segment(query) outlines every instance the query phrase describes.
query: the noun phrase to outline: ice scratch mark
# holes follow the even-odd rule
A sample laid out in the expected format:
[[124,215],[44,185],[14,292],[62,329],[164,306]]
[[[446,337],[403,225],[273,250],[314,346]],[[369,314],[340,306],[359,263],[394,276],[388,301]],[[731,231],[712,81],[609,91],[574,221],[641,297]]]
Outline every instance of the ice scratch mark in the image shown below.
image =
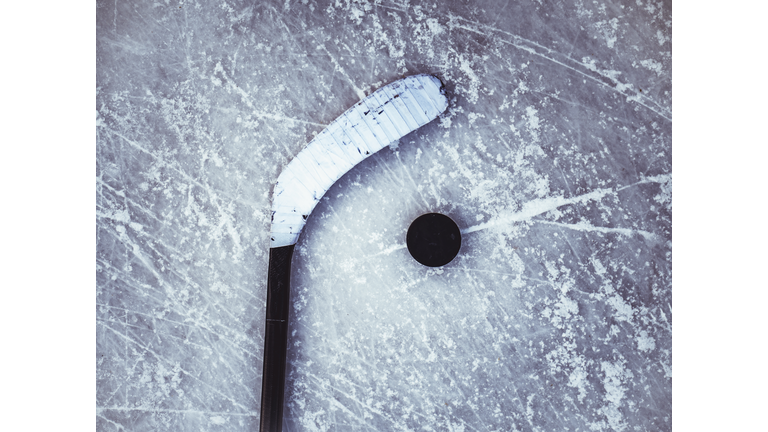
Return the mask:
[[462,229],[461,233],[466,234],[490,228],[496,226],[509,224],[513,222],[517,222],[529,220],[536,216],[565,205],[581,203],[589,201],[602,199],[606,195],[614,191],[610,189],[598,189],[589,193],[571,198],[567,198],[560,196],[530,201],[524,205],[522,210],[504,217],[495,218],[485,223]]
[[[668,109],[662,108],[656,102],[639,92],[630,94],[631,84],[622,83],[614,76],[599,70],[593,65],[567,58],[563,61],[557,60],[555,55],[563,55],[551,49],[512,33],[508,32],[483,24],[468,20],[462,17],[451,16],[451,27],[472,32],[487,37],[488,35],[479,29],[500,33],[513,38],[512,42],[500,38],[501,42],[545,59],[575,72],[624,96],[628,102],[635,102],[671,122],[671,114]],[[597,78],[581,69],[586,69],[599,75],[602,79]],[[463,21],[471,25],[460,25],[455,21]],[[575,63],[576,67],[563,63],[565,62]],[[656,105],[659,109],[651,107],[649,103]],[[610,81],[609,85],[605,80]]]
[[[329,403],[339,409],[348,414],[352,417],[357,419],[363,425],[367,424],[364,413],[362,417],[353,412],[343,404],[335,397],[332,397],[333,394],[343,394],[348,393],[343,390],[327,382],[322,381],[313,376],[310,376],[311,379],[320,385],[321,389],[326,392],[326,394],[322,394]],[[394,424],[397,423],[392,418],[382,411],[369,404],[367,405],[356,398],[351,397],[348,399],[358,405],[360,409],[369,411]],[[348,384],[355,384],[348,380],[343,380]]]
[[661,184],[669,182],[671,179],[671,174],[662,174],[658,175],[649,177],[644,177],[639,181],[626,186],[621,187],[616,190],[618,192],[637,185],[643,184],[654,183]]
[[[564,237],[570,248],[572,252],[579,262],[582,262],[582,258],[580,256],[577,251],[577,248],[574,247],[570,240],[569,236],[564,235],[563,237]],[[562,233],[562,228],[558,230]]]
[[165,281],[163,277],[157,270],[153,264],[141,251],[140,246],[131,237],[127,235],[127,232],[117,229],[114,231],[110,230],[106,230],[118,240],[125,243],[128,248],[131,252],[139,261],[146,268],[155,276],[160,286],[164,285]]
[[[112,331],[113,333],[129,342],[138,346],[158,359],[164,361],[168,364],[175,364],[159,354],[147,346],[143,345],[136,340],[130,338],[120,333],[108,325],[102,324],[103,327]],[[210,388],[210,390],[216,393],[233,404],[247,411],[249,409],[242,405],[235,400],[229,397],[212,386],[208,383],[202,380],[184,369],[179,367],[178,369],[186,375]]]
[[[181,175],[185,180],[200,187],[208,193],[213,190],[209,185],[204,185],[185,172],[173,165],[167,162],[161,157],[148,150],[135,141],[131,140],[118,132],[113,130],[109,130],[107,131],[123,139],[129,144],[144,153],[159,161],[162,167],[167,167]],[[253,202],[244,201],[238,197],[234,197],[221,190],[217,189],[216,191],[235,202],[248,206],[253,206]],[[213,196],[210,198],[214,199],[217,197]]]
[[259,413],[253,412],[224,412],[201,410],[178,410],[158,408],[131,407],[110,406],[112,407],[97,407],[97,411],[107,410],[110,411],[120,411],[127,412],[131,411],[164,413],[187,414],[223,415],[228,416],[233,416],[254,417],[259,416]]
[[[400,157],[399,153],[396,155],[404,173],[406,174],[413,185],[414,189],[422,200],[426,206],[426,208],[430,208],[429,203],[419,187],[411,174],[411,170],[407,166]],[[438,206],[441,198],[437,195]],[[385,168],[388,164],[384,164]]]
[[611,228],[594,226],[584,221],[574,224],[568,224],[556,222],[540,220],[534,220],[538,223],[547,224],[570,229],[585,232],[617,233],[629,237],[637,234],[641,235],[647,240],[656,240],[656,235],[650,232],[642,230],[637,230],[625,228]]
[[[236,84],[234,82],[226,73],[220,63],[218,63],[215,68],[215,72],[220,73],[225,78],[228,88],[238,93],[249,108],[253,110],[252,114],[260,118],[265,118],[277,121],[289,121],[324,127],[328,125],[297,119],[273,113],[264,113],[257,110],[251,99],[251,95]],[[207,79],[204,76],[200,78]]]
[[399,8],[397,7],[391,6],[378,2],[374,2],[374,7],[378,8],[379,7],[386,9],[393,10],[406,14],[409,13],[407,9],[408,5],[403,5],[396,2],[391,2],[392,4],[396,6],[400,6]]
[[[505,216],[498,217],[484,223],[461,229],[462,235],[498,226],[508,225],[514,222],[520,222],[530,220],[534,217],[565,205],[581,203],[593,200],[599,200],[609,194],[615,194],[628,188],[642,184],[653,183],[666,183],[672,178],[669,173],[650,177],[646,177],[637,182],[619,188],[615,190],[606,188],[597,189],[589,193],[570,198],[566,198],[562,196],[533,200],[526,203],[521,211]],[[551,224],[573,229],[609,232],[616,232],[628,235],[641,234],[647,239],[655,240],[655,234],[646,231],[617,228],[611,228],[595,227],[586,223],[573,225],[552,222]],[[546,221],[537,220],[534,222],[551,223]]]
[[125,430],[123,426],[113,421],[106,418],[107,417],[102,416],[100,412],[101,410],[98,406],[97,409],[97,417],[98,417],[107,422],[112,424],[118,431]]
[[355,82],[351,78],[344,69],[343,69],[338,61],[329,51],[323,44],[318,47],[325,51],[328,56],[329,56],[331,61],[334,65],[334,70],[339,72],[345,77],[352,87],[356,94],[360,99],[364,99],[366,96],[364,91],[356,86]]
[[[229,342],[233,348],[240,348],[243,354],[253,355],[252,354],[251,348],[241,348],[238,344],[242,342],[250,342],[253,346],[253,348],[261,348],[257,343],[251,342],[251,338],[244,338],[240,341],[236,341],[229,338],[223,333],[214,330],[208,327],[199,325],[201,323],[188,320],[183,322],[161,317],[154,314],[149,314],[105,304],[97,303],[96,305],[100,307],[106,307],[112,309],[124,311],[128,313],[145,316],[152,319],[166,322],[172,325],[178,325],[199,330],[204,330],[224,341]],[[228,329],[231,334],[235,331],[222,325],[227,331]]]
[[399,244],[397,245],[393,245],[388,248],[369,256],[373,257],[383,255],[387,255],[392,254],[390,253],[403,249],[407,248],[406,244]]
[[614,85],[610,85],[603,81],[574,67],[568,65],[562,62],[541,53],[530,47],[502,40],[502,43],[508,44],[522,50],[543,58],[573,71],[593,81],[626,97],[627,102],[635,102],[665,119],[671,121],[670,113],[662,112],[652,107],[645,103],[646,97],[639,94],[628,94],[627,89],[628,85],[622,83],[614,78],[608,76],[594,69],[593,70],[601,76],[610,79]]
[[[253,115],[260,118],[264,118],[276,121],[289,121],[311,125],[315,126],[326,127],[327,125],[325,124],[307,121],[284,116],[275,114],[265,113],[257,111],[253,111]],[[252,108],[252,104],[250,107]]]

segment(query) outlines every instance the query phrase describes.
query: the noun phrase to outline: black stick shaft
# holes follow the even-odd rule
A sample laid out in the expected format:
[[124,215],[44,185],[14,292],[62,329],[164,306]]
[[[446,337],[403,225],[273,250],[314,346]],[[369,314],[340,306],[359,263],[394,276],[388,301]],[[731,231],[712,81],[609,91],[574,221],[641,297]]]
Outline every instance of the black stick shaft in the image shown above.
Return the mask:
[[266,314],[264,357],[261,402],[260,432],[281,432],[284,396],[290,292],[290,276],[291,262],[294,245],[270,249]]

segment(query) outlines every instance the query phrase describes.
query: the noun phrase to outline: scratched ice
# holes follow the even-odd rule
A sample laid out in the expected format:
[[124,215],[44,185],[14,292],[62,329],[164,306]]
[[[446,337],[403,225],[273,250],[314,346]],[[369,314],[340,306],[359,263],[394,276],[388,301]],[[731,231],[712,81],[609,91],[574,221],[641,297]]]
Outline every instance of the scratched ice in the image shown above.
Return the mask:
[[[671,430],[671,1],[547,2],[289,1],[97,2],[97,378],[97,430],[246,431],[258,426],[271,190],[281,169],[327,124],[368,93],[407,74],[437,73],[446,84],[451,104],[443,116],[361,163],[335,184],[316,207],[299,241],[293,264],[293,293],[284,431],[598,431]],[[463,230],[463,246],[456,260],[438,270],[421,266],[406,252],[404,235],[411,221],[426,211],[449,214]]]

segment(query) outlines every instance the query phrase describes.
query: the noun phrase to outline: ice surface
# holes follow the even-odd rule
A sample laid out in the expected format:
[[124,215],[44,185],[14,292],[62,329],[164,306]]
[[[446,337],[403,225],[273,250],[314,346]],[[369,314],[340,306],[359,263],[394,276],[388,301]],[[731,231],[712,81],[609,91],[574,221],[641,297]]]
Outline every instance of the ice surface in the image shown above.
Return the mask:
[[[280,172],[318,132],[363,96],[408,74],[435,73],[446,83],[450,106],[444,115],[356,166],[329,190],[308,219],[293,258],[291,323],[284,431],[387,430],[440,431],[671,430],[671,2],[420,2],[303,0],[274,2],[98,2],[97,7],[97,429],[102,430],[252,431],[258,424],[272,186]],[[447,214],[462,228],[462,251],[449,265],[436,269],[421,266],[406,252],[405,235],[411,220],[428,211]]]

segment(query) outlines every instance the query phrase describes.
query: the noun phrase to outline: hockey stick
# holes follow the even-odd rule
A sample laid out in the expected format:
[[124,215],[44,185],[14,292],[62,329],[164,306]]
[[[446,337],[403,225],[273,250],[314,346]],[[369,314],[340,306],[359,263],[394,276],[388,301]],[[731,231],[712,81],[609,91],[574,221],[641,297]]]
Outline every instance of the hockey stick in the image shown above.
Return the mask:
[[280,432],[282,428],[290,289],[290,267],[294,247],[309,215],[327,190],[342,176],[361,161],[374,153],[434,119],[447,108],[448,103],[441,81],[434,76],[424,74],[407,77],[384,86],[354,105],[331,123],[316,137],[287,165],[278,178],[273,193],[267,297],[260,427],[260,432]]

